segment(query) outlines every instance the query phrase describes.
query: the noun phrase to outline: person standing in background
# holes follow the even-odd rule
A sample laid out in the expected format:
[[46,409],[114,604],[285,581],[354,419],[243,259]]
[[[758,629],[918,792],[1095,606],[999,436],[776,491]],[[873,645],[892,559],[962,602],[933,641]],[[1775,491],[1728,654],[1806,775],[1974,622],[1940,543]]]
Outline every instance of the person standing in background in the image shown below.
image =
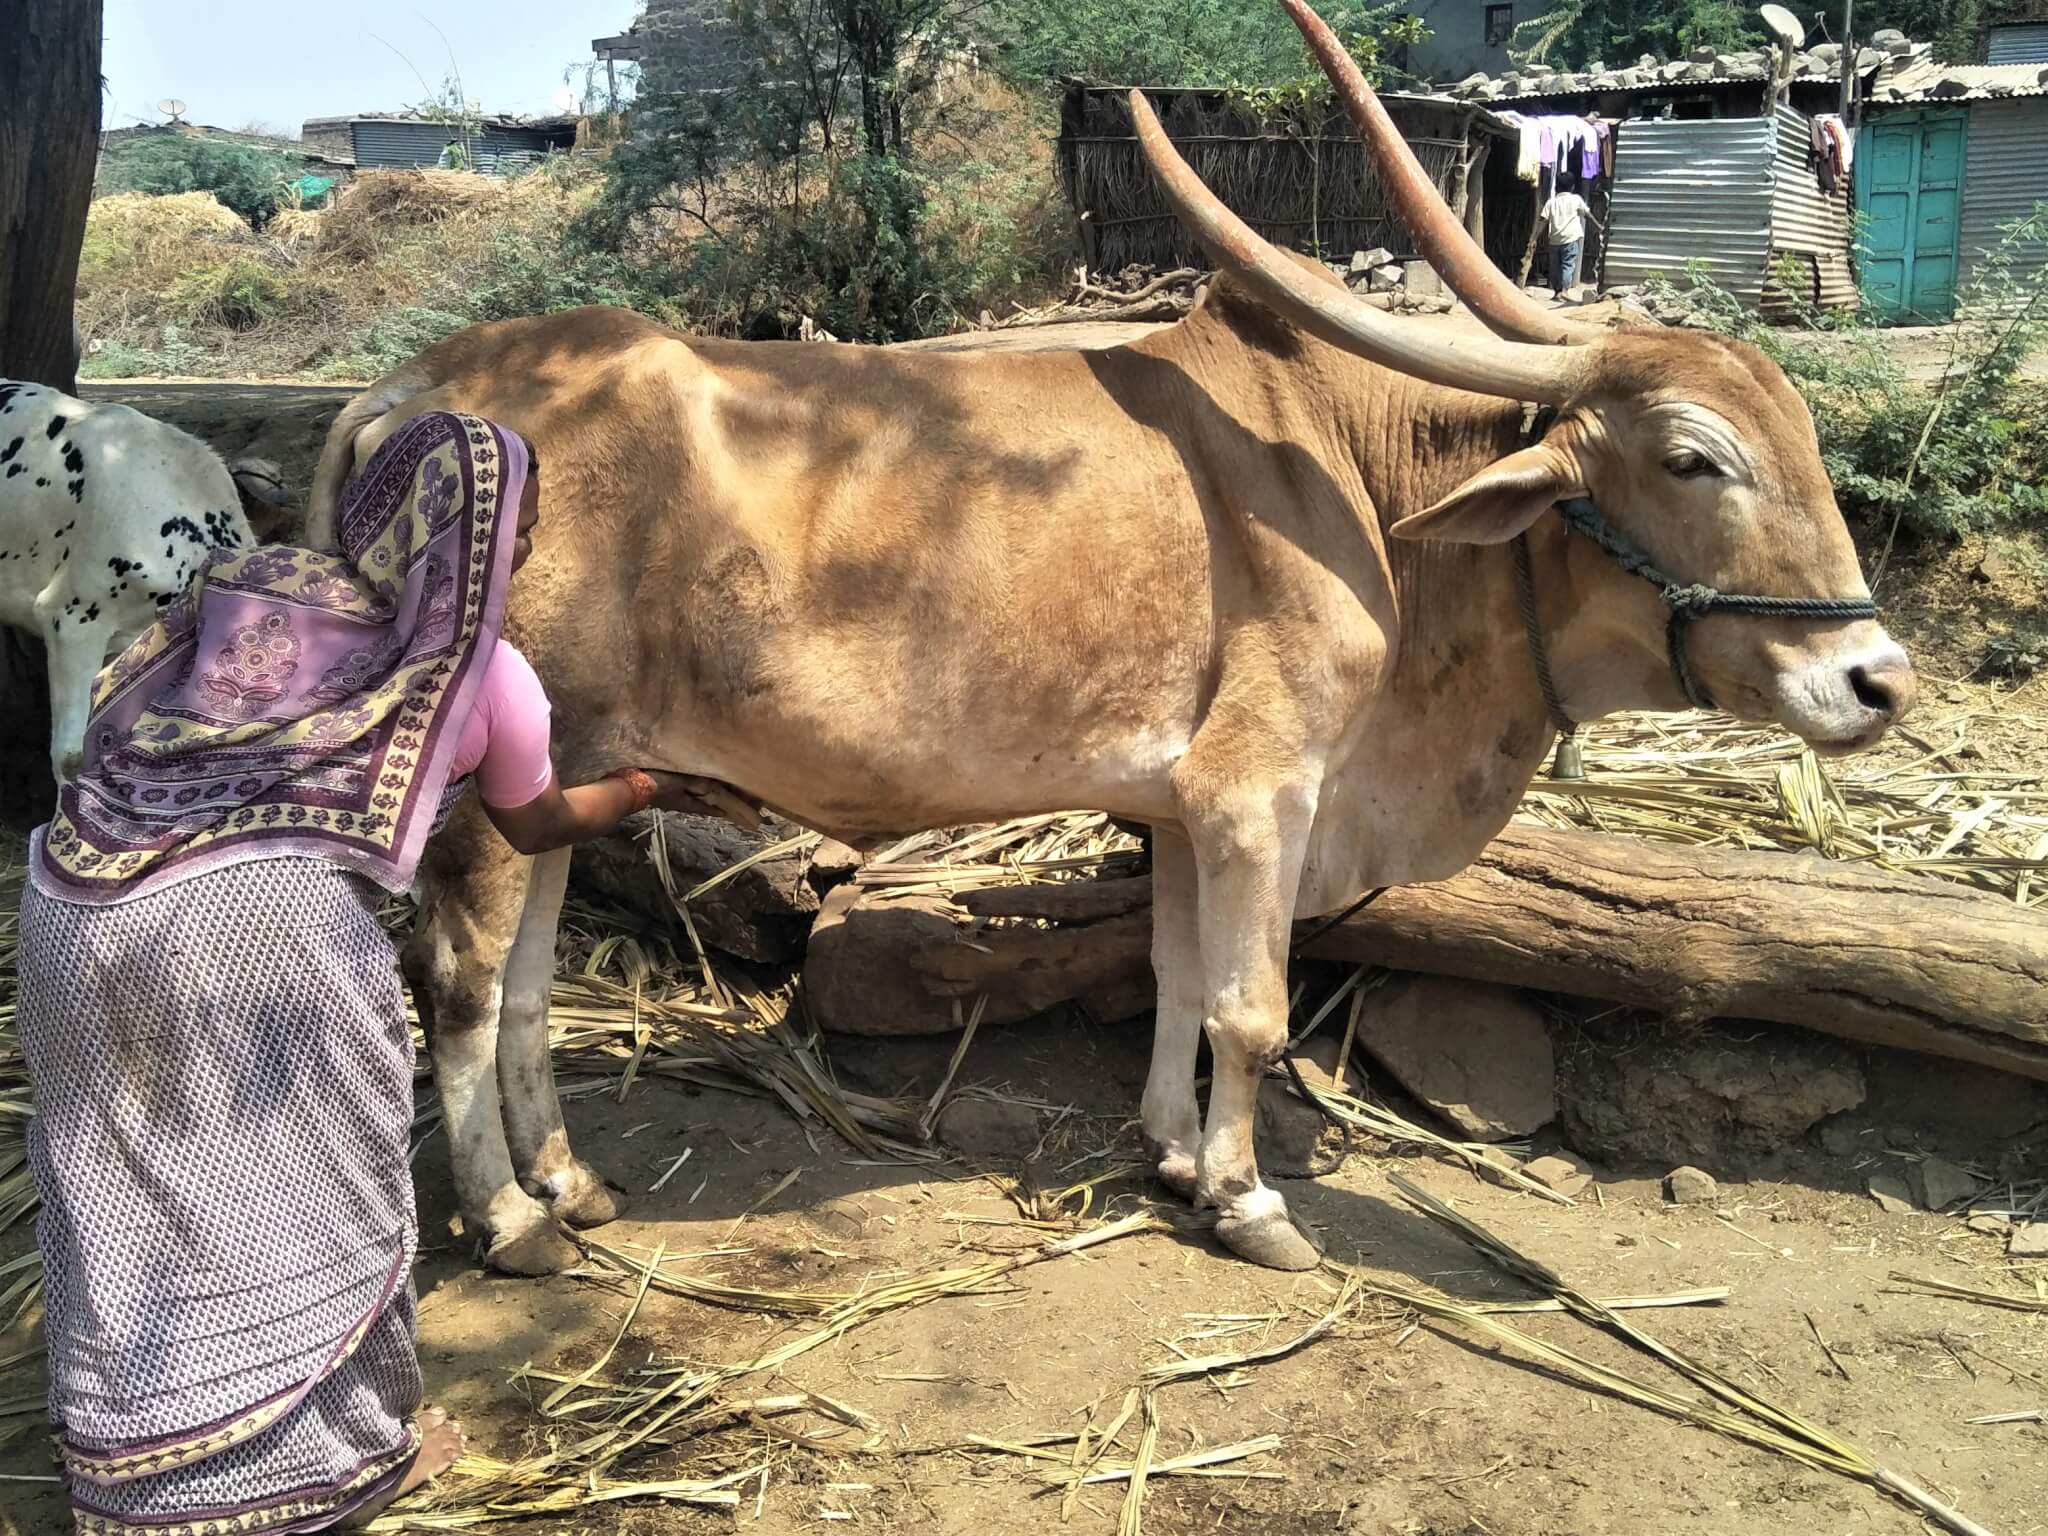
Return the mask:
[[1545,234],[1553,292],[1562,299],[1577,283],[1584,251],[1586,223],[1590,221],[1597,228],[1601,227],[1583,198],[1575,191],[1558,190],[1544,203],[1539,213]]

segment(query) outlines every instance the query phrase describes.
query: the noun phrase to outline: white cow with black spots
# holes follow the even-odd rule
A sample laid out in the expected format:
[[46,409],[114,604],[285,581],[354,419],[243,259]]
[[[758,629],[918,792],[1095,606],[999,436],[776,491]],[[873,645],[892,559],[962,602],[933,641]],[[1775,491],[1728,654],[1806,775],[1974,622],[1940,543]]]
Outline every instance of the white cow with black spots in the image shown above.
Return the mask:
[[242,548],[274,535],[288,500],[274,467],[260,460],[242,461],[231,471],[205,442],[120,404],[90,404],[48,387],[0,379],[0,622],[40,635],[47,651],[52,722],[51,762],[60,782],[77,769],[92,683],[101,665],[151,624],[160,605],[187,587],[213,547]]

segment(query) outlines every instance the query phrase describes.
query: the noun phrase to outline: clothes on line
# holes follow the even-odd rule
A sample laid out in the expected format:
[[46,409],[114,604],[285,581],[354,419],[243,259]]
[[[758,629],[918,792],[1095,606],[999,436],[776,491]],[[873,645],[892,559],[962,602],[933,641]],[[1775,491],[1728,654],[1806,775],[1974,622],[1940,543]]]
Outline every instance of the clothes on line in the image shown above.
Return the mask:
[[1600,119],[1563,114],[1526,115],[1510,111],[1498,114],[1518,129],[1517,174],[1521,180],[1537,185],[1543,171],[1553,169],[1588,182],[1612,174],[1612,126]]

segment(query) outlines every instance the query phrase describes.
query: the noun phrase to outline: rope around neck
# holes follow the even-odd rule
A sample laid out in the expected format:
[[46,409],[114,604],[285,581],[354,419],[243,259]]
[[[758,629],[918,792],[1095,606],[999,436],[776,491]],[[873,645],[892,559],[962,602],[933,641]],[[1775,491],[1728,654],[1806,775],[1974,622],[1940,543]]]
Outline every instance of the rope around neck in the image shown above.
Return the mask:
[[[1556,502],[1556,509],[1568,529],[1584,536],[1625,571],[1654,585],[1671,613],[1665,630],[1669,668],[1685,699],[1696,708],[1714,708],[1713,698],[1691,669],[1685,640],[1691,622],[1713,613],[1826,620],[1870,619],[1877,615],[1871,599],[1794,598],[1725,593],[1707,584],[1676,582],[1601,517],[1591,497],[1576,497]],[[1550,719],[1562,737],[1553,778],[1582,778],[1575,724],[1564,710],[1555,685],[1537,611],[1527,532],[1516,537],[1514,554],[1521,609],[1539,684]]]

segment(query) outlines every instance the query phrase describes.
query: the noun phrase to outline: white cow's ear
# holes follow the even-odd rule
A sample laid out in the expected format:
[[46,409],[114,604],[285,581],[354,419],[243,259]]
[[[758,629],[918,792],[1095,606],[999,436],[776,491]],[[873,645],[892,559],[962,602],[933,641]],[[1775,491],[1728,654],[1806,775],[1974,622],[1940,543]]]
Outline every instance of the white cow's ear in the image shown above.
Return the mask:
[[1495,462],[1430,507],[1396,522],[1390,531],[1395,537],[1481,544],[1506,542],[1524,531],[1556,501],[1584,492],[1574,460],[1549,444],[1538,444]]

